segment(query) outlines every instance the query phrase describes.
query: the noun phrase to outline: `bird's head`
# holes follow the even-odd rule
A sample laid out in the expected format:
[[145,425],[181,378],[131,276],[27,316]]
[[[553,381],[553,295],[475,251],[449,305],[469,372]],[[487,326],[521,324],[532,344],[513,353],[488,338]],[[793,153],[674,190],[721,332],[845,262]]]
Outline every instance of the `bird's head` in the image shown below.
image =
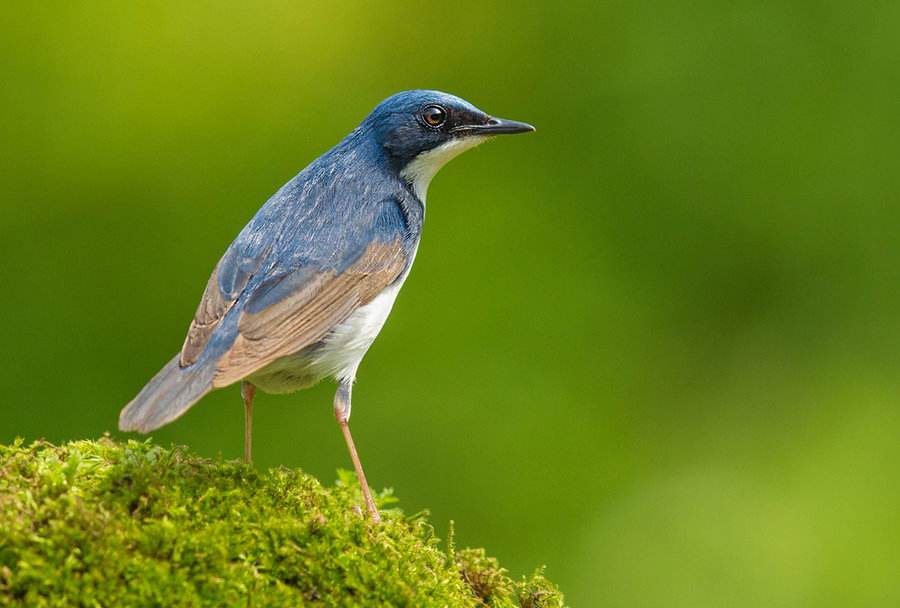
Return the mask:
[[440,91],[412,90],[396,94],[381,102],[364,121],[363,125],[385,152],[393,169],[411,184],[419,197],[423,200],[431,179],[443,165],[456,156],[493,136],[534,131],[534,127],[526,123],[496,118],[482,111],[463,99]]

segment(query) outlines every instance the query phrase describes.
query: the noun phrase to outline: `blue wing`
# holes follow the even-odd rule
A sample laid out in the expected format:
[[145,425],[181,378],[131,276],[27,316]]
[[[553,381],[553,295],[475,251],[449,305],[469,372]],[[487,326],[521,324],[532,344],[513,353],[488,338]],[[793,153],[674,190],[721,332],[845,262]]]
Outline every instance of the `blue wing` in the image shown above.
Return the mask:
[[334,327],[400,277],[407,270],[421,230],[423,209],[414,201],[405,199],[395,185],[361,172],[353,179],[334,180],[334,166],[323,162],[324,157],[289,182],[265,204],[224,253],[209,280],[180,354],[173,358],[120,413],[120,429],[148,432],[179,417],[210,390],[236,382],[275,360],[320,341]]
[[296,352],[322,339],[333,327],[346,319],[357,308],[369,302],[403,273],[409,264],[409,225],[402,203],[393,197],[365,207],[347,205],[344,209],[319,209],[316,213],[291,214],[286,222],[278,206],[264,207],[229,248],[213,272],[188,333],[180,358],[181,366],[189,366],[203,358],[216,360],[215,387],[226,386],[250,374],[279,358]]

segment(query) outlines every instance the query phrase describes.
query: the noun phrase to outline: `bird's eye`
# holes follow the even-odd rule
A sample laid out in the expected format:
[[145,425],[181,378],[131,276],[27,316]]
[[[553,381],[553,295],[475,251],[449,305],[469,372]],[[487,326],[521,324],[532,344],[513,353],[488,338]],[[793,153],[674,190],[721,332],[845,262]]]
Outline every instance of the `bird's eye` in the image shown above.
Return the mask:
[[445,123],[447,117],[447,113],[445,109],[437,105],[429,105],[422,112],[423,119],[429,126],[438,127]]

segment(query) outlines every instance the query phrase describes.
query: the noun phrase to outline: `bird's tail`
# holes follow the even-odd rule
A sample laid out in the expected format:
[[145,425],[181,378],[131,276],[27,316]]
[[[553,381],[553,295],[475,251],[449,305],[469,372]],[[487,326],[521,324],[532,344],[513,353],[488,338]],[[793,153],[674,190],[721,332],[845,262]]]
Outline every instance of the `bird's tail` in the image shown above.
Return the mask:
[[119,414],[119,430],[147,433],[179,417],[214,387],[211,382],[216,366],[199,362],[193,365],[182,368],[179,363],[179,356],[175,355]]

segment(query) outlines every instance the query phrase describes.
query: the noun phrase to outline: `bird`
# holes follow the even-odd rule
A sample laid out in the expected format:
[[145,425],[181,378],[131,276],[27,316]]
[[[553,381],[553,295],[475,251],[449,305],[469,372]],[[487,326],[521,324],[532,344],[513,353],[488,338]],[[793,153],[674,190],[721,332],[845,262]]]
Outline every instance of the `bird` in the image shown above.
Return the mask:
[[360,363],[382,328],[415,259],[424,223],[427,191],[432,178],[448,161],[494,136],[535,131],[530,124],[490,116],[462,98],[436,90],[408,90],[383,99],[341,142],[317,158],[270,197],[231,243],[212,271],[181,349],[120,412],[119,430],[147,433],[175,420],[211,391],[238,384],[244,405],[244,461],[251,463],[253,407],[256,390],[274,394],[292,393],[331,377],[337,384],[332,410],[344,437],[370,519],[381,521],[349,428],[352,389]]

